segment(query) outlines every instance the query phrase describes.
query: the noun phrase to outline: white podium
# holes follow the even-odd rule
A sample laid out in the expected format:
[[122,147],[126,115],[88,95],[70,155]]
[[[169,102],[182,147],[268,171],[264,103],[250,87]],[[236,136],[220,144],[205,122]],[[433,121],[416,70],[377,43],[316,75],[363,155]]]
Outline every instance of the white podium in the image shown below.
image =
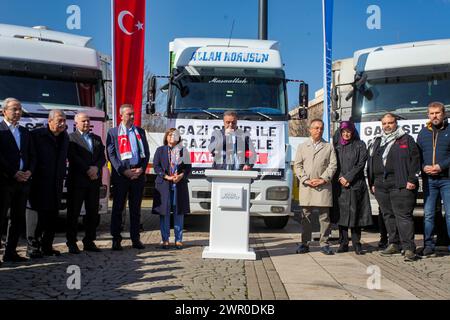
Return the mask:
[[258,172],[252,171],[205,170],[206,177],[212,180],[211,206],[210,221],[210,233],[209,246],[204,249],[202,258],[233,259],[237,259],[256,260],[256,255],[253,249],[249,247],[250,194],[250,187],[252,180],[258,176]]

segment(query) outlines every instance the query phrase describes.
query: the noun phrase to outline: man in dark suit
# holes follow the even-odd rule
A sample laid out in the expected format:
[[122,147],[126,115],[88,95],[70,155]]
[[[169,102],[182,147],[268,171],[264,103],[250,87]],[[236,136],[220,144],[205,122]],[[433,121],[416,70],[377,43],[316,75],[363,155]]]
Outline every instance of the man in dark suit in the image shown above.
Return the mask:
[[107,155],[112,167],[112,173],[111,182],[113,197],[113,204],[111,218],[111,233],[113,237],[112,250],[122,250],[121,241],[122,240],[121,233],[122,213],[125,208],[126,200],[128,195],[130,218],[130,235],[133,248],[143,249],[144,245],[140,240],[139,230],[140,226],[140,212],[145,182],[145,172],[149,159],[149,148],[144,129],[134,126],[134,113],[132,104],[125,104],[120,107],[121,124],[117,127],[111,128],[108,133],[107,140]]
[[238,117],[236,112],[232,111],[226,111],[223,116],[224,128],[220,130],[215,130],[212,135],[208,148],[214,158],[212,169],[231,170],[251,170],[255,164],[256,158],[256,153],[252,142],[247,134],[242,130],[237,128]]
[[33,142],[36,147],[37,153],[36,169],[33,175],[29,200],[32,209],[38,212],[38,221],[35,232],[35,237],[40,243],[44,255],[50,256],[54,255],[59,256],[60,252],[52,247],[55,234],[56,224],[60,208],[63,189],[63,184],[66,173],[67,154],[69,143],[69,138],[67,132],[66,119],[65,112],[55,109],[49,112],[48,121],[48,126],[36,129],[32,131]]
[[0,125],[0,230],[3,230],[2,222],[6,221],[5,217],[9,209],[10,212],[6,246],[3,258],[4,261],[22,262],[27,260],[26,258],[19,256],[16,250],[21,230],[25,225],[25,220],[26,202],[28,197],[30,185],[30,180],[35,167],[35,153],[32,141],[31,135],[27,129],[18,124],[22,114],[22,107],[20,101],[14,98],[6,98],[3,104],[3,114],[4,118]]
[[93,241],[96,239],[96,230],[99,220],[99,194],[101,183],[101,171],[106,162],[105,153],[105,148],[99,136],[90,132],[90,119],[88,115],[84,113],[78,113],[75,117],[76,130],[68,136],[70,140],[68,154],[69,166],[67,183],[68,199],[67,224],[67,245],[70,253],[76,254],[80,253],[77,243],[77,230],[78,220],[83,203],[84,203],[86,213],[84,218],[85,234],[83,241],[85,251],[99,252],[100,250]]

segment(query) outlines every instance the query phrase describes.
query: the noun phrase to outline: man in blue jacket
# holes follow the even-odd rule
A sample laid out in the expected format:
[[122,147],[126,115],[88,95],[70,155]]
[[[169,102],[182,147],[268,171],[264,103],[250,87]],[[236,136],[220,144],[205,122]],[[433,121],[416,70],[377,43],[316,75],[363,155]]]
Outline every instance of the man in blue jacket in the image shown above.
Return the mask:
[[424,248],[423,255],[428,256],[434,253],[434,248],[433,235],[436,203],[439,193],[444,203],[447,231],[450,237],[450,138],[450,129],[445,111],[445,105],[440,102],[433,102],[428,105],[428,115],[429,121],[419,134],[417,141],[421,154],[424,197]]

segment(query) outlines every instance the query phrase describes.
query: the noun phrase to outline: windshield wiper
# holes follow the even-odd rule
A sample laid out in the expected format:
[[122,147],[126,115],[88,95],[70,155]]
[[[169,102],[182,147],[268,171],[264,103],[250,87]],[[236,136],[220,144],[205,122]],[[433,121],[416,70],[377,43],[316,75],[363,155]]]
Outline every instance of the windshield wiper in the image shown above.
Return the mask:
[[219,115],[218,117],[217,115],[206,110],[201,109],[201,111],[202,111],[207,114],[214,117],[214,118],[219,119]]
[[396,115],[399,120],[405,120],[407,119],[402,116],[401,116],[396,113],[398,109],[394,109],[396,110],[379,110],[372,112],[366,112],[361,114],[364,116],[381,116],[387,113],[392,113]]
[[274,119],[272,118],[271,117],[260,112],[254,112],[256,113],[271,121]]
[[210,116],[211,116],[216,119],[220,119],[220,117],[215,114],[203,109],[199,108],[188,108],[183,111],[182,110],[184,109],[175,109],[176,112],[195,112],[202,112],[208,114]]

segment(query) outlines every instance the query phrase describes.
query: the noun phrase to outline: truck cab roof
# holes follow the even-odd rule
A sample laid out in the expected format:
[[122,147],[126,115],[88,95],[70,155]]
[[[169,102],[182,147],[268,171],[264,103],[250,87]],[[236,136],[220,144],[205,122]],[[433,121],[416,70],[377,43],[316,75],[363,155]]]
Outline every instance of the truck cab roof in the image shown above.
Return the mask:
[[450,52],[450,39],[441,39],[439,40],[433,40],[417,42],[413,42],[369,48],[361,50],[355,52],[353,61],[356,71],[371,71],[391,69],[398,69],[403,68],[450,64],[450,57],[448,53]]
[[279,51],[279,45],[277,41],[266,40],[244,39],[208,38],[177,38],[169,44],[170,52],[174,55],[172,58],[171,68],[191,66],[206,67],[226,67],[249,68],[259,68],[282,69],[283,65]]
[[0,46],[2,49],[0,53],[0,59],[26,61],[41,63],[54,64],[99,69],[99,63],[96,51],[88,46],[91,38],[56,31],[4,24],[0,24]]

